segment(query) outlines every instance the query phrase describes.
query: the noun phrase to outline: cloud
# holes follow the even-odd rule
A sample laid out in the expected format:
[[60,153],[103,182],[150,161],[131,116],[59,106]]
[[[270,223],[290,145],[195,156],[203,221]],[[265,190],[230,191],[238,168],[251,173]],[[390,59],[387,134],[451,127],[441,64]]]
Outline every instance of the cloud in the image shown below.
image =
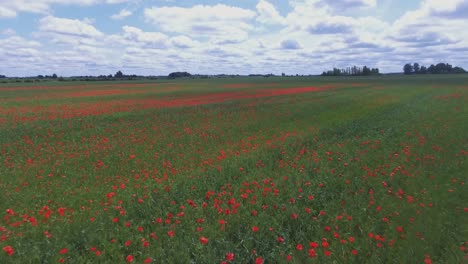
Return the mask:
[[281,16],[277,10],[276,9],[274,5],[265,0],[260,0],[256,6],[256,8],[258,15],[256,19],[259,22],[265,24],[275,25],[277,24],[282,25],[286,23],[285,18]]
[[4,74],[11,75],[9,76],[20,74],[24,76],[27,76],[31,74],[31,63],[35,62],[40,60],[40,49],[43,45],[41,43],[36,41],[32,41],[16,35],[12,35],[5,38],[0,38],[0,59],[2,62],[0,66],[0,71]]
[[8,28],[4,29],[1,33],[1,34],[6,35],[15,35],[16,33],[16,31],[11,28]]
[[141,45],[151,48],[162,49],[168,47],[169,43],[169,37],[163,33],[157,32],[145,32],[138,28],[129,26],[123,26],[123,37],[127,40],[134,43],[134,44]]
[[351,9],[360,8],[367,8],[376,7],[378,1],[374,0],[335,0],[331,1],[327,0],[290,0],[290,4],[294,7],[301,6],[307,6],[315,8],[321,8],[336,11],[343,11]]
[[133,14],[132,11],[126,9],[122,9],[120,12],[111,16],[111,19],[117,20],[121,20],[127,17],[132,15]]
[[177,33],[185,35],[195,39],[202,39],[202,38],[220,41],[227,40],[237,41],[247,39],[249,31],[253,28],[248,22],[255,18],[256,13],[251,10],[219,4],[211,6],[205,5],[197,5],[189,8],[177,7],[154,7],[145,9],[144,14],[146,20],[164,32],[173,33]]
[[314,25],[309,26],[307,29],[308,32],[312,34],[336,34],[349,33],[352,31],[352,27],[348,24],[332,23],[325,22],[321,22]]
[[130,0],[33,0],[35,1],[27,0],[16,0],[12,1],[0,1],[0,18],[5,17],[15,17],[18,12],[24,12],[46,14],[50,13],[51,7],[53,5],[59,4],[60,5],[71,5],[86,6],[90,6],[98,4],[119,4],[127,2],[130,2]]
[[396,44],[405,47],[417,47],[422,48],[427,47],[442,46],[446,49],[450,49],[453,45],[458,44],[468,46],[468,33],[466,30],[466,25],[468,22],[468,17],[461,17],[459,13],[468,8],[467,2],[462,0],[448,0],[443,2],[431,0],[425,0],[421,5],[419,9],[407,12],[394,23],[389,34],[389,39],[396,41]]
[[172,38],[171,37],[171,41],[174,46],[178,48],[184,48],[182,49],[194,47],[198,45],[199,45],[199,43],[186,36],[177,36]]
[[468,1],[464,0],[447,0],[443,1],[431,0],[426,0],[423,4],[423,9],[426,9],[429,14],[435,16],[446,18],[459,19],[467,19],[468,9]]
[[288,40],[283,40],[280,44],[281,49],[292,50],[300,49],[302,48],[299,42],[293,39],[286,39]]
[[12,18],[17,16],[17,13],[13,10],[9,9],[5,7],[0,6],[0,19],[5,18]]
[[67,35],[83,37],[99,37],[104,34],[98,31],[95,27],[84,21],[73,19],[61,18],[50,16],[46,16],[39,21],[39,28],[41,32],[52,33],[60,35]]

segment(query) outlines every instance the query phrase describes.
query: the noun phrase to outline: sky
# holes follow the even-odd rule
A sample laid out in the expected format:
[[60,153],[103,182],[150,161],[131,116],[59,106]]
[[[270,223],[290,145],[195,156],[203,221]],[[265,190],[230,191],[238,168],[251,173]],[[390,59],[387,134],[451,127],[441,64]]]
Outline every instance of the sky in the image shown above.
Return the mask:
[[383,72],[401,72],[404,64],[417,62],[423,65],[445,62],[468,69],[468,0],[238,0],[232,1],[216,0],[0,0],[0,74],[10,76],[60,75],[65,76],[113,74],[120,69],[124,74],[163,75],[176,71],[185,71],[195,74],[319,74],[334,67],[341,68],[355,65],[377,67]]

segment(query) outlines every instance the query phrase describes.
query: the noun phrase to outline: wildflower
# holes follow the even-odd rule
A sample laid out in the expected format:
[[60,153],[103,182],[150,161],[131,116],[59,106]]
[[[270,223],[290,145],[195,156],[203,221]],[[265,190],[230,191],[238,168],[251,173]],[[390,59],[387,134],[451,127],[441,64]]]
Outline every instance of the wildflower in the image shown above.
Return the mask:
[[199,240],[200,240],[200,243],[205,244],[207,244],[209,240],[207,240],[209,239],[203,236],[201,236]]
[[309,249],[308,254],[310,255],[308,256],[312,258],[316,257],[316,254],[315,249]]
[[231,261],[233,261],[235,256],[234,253],[230,252],[227,252],[225,256],[226,260]]
[[3,251],[7,253],[6,254],[9,256],[12,256],[14,254],[15,250],[14,251],[13,247],[9,246],[5,246],[4,248],[3,246]]

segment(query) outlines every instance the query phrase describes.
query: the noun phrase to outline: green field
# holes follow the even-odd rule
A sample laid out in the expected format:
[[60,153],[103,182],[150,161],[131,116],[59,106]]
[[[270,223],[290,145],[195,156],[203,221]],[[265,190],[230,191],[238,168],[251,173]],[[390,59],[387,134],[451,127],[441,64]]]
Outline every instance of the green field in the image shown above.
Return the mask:
[[186,79],[131,82],[54,82],[31,84],[0,84],[0,231],[0,263],[223,263],[448,263],[466,263],[468,259],[468,195],[466,184],[468,172],[468,75],[427,76],[323,77]]

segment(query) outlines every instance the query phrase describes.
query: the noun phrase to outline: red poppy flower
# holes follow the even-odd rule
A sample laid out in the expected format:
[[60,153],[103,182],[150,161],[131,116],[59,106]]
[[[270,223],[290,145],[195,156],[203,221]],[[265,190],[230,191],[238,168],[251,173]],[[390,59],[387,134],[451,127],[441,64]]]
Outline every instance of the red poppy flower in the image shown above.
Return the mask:
[[201,237],[200,237],[199,241],[200,239],[200,243],[205,244],[207,244],[209,240],[207,240],[209,239],[203,236]]
[[127,263],[130,263],[134,261],[134,257],[132,255],[128,255],[126,258]]
[[6,254],[9,256],[12,256],[14,254],[15,250],[14,251],[13,247],[9,246],[5,246],[4,248],[3,246],[3,251],[7,253]]
[[235,256],[234,253],[230,252],[228,254],[227,252],[225,256],[226,260],[231,261],[233,261]]

